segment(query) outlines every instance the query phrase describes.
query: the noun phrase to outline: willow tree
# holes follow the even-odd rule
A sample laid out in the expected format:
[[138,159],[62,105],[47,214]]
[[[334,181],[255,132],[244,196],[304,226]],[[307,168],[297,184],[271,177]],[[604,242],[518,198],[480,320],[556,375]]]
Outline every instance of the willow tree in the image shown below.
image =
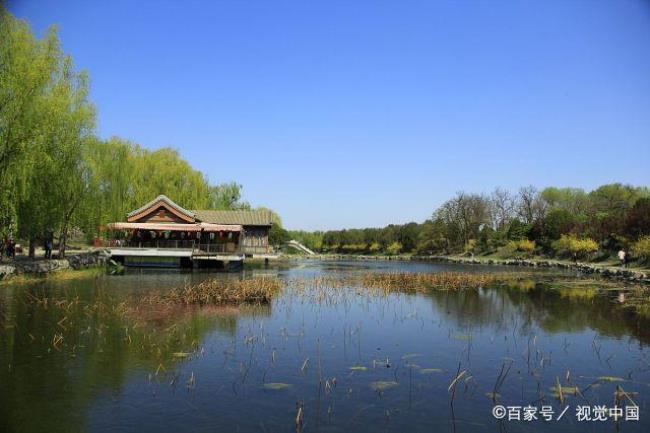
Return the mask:
[[59,254],[64,257],[69,228],[87,189],[87,170],[84,158],[84,150],[93,132],[95,114],[92,105],[87,101],[88,88],[86,74],[74,71],[71,58],[57,50],[56,55],[55,67],[50,76],[50,80],[37,104],[39,136],[31,141],[30,171],[25,175],[30,185],[18,199],[19,235],[30,240],[30,255],[33,256],[35,242],[48,232],[59,232]]
[[30,177],[36,152],[35,147],[42,133],[42,119],[41,112],[42,100],[48,89],[57,66],[60,50],[55,30],[51,29],[43,39],[35,38],[26,22],[16,19],[0,5],[0,236],[5,235],[18,224],[17,206],[18,198],[27,195],[30,185]]

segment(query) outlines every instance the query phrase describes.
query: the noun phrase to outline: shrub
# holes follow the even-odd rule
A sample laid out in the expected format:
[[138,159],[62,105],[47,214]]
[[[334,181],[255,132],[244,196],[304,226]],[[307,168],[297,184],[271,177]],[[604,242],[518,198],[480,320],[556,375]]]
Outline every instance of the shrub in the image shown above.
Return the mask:
[[534,251],[535,247],[535,242],[525,239],[520,240],[514,240],[508,242],[507,247],[513,251],[526,253],[530,253]]
[[507,257],[520,256],[530,256],[535,249],[535,242],[525,239],[519,240],[512,240],[508,242],[505,246],[502,251],[503,255]]
[[574,235],[562,235],[559,240],[553,242],[553,247],[558,253],[566,255],[568,252],[573,258],[585,257],[591,253],[598,251],[598,246],[597,242],[590,238],[579,238]]
[[646,264],[650,264],[650,236],[644,236],[634,243],[632,247],[632,252],[638,257],[639,261]]
[[476,239],[469,239],[464,246],[464,252],[467,253],[473,253],[475,252],[477,247],[477,243]]
[[386,252],[389,254],[394,255],[399,254],[402,249],[402,245],[398,242],[393,242],[386,248]]

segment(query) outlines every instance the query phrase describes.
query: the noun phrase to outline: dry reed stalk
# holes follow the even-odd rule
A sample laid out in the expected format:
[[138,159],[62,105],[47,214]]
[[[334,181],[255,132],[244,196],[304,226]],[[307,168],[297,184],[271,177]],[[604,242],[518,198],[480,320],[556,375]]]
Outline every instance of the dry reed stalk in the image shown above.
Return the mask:
[[141,302],[145,304],[162,305],[211,305],[257,303],[269,303],[272,299],[283,287],[282,280],[275,278],[252,278],[238,281],[210,279],[197,284],[175,289],[168,293],[160,295],[152,295],[144,297]]

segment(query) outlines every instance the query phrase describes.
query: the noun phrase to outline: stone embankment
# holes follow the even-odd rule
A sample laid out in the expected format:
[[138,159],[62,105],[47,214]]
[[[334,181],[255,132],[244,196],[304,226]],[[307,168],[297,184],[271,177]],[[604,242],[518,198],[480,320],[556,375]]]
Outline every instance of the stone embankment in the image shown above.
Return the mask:
[[96,251],[70,254],[64,259],[44,259],[40,258],[32,260],[20,257],[16,260],[7,262],[0,262],[0,279],[14,275],[23,274],[44,275],[53,272],[72,269],[73,270],[105,265],[109,259],[108,252],[101,251]]
[[576,263],[565,261],[541,259],[504,259],[433,255],[429,256],[405,255],[386,256],[382,255],[356,255],[334,254],[321,254],[310,256],[304,256],[300,259],[325,260],[350,260],[375,261],[379,260],[444,262],[451,263],[485,265],[516,266],[538,268],[554,268],[575,270],[585,274],[596,274],[604,277],[646,284],[650,284],[650,272],[634,270],[628,268],[605,266],[596,264]]
[[596,274],[604,277],[641,283],[650,284],[650,276],[648,273],[621,267],[610,267],[586,263],[539,259],[487,259],[453,256],[413,256],[412,260],[433,261],[466,264],[517,266],[539,268],[555,268],[575,270],[585,274]]

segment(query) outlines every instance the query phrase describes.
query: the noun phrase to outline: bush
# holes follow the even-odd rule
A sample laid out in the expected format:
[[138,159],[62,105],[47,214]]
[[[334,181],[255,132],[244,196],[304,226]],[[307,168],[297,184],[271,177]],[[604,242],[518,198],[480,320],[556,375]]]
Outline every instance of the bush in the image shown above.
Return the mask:
[[561,255],[569,254],[574,258],[586,257],[591,253],[598,251],[598,246],[597,242],[590,238],[579,238],[574,235],[562,235],[559,240],[553,242],[553,248]]
[[530,253],[534,251],[535,247],[535,242],[525,239],[520,240],[514,240],[508,242],[507,247],[517,252]]
[[521,256],[531,256],[536,247],[535,242],[525,239],[519,240],[512,240],[508,242],[505,246],[502,251],[504,256],[508,257]]
[[644,236],[634,243],[632,247],[632,251],[639,261],[645,264],[650,264],[650,236]]
[[402,249],[402,245],[398,242],[393,242],[386,248],[386,252],[389,254],[394,255],[399,254]]
[[464,246],[464,252],[467,253],[475,253],[477,248],[477,243],[476,239],[469,239]]

